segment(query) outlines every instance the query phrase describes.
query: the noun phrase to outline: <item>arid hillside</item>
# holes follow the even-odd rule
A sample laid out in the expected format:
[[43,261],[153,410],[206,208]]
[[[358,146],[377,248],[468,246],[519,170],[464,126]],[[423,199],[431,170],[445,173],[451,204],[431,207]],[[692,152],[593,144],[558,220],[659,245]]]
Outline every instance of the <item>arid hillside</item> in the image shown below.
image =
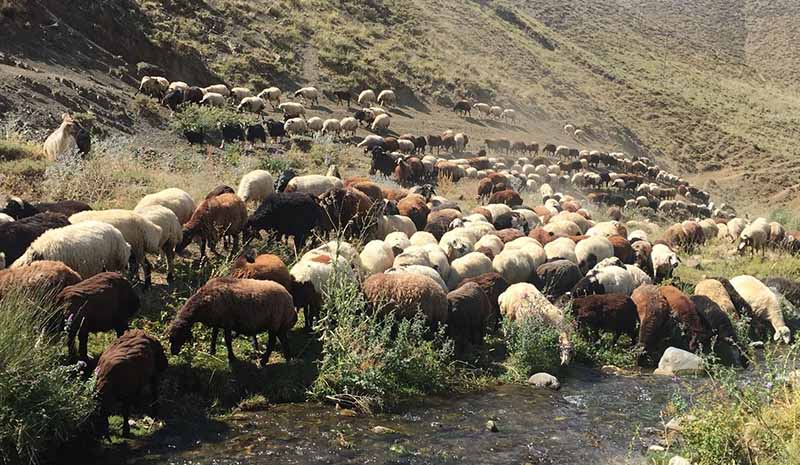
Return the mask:
[[[796,51],[800,6],[787,0],[671,0],[502,0],[341,0],[333,3],[323,0],[111,0],[84,2],[6,0],[0,3],[0,25],[11,39],[0,42],[0,116],[6,129],[40,141],[63,110],[94,113],[101,128],[108,133],[166,132],[166,123],[144,116],[133,100],[138,62],[149,62],[163,69],[167,78],[203,85],[219,81],[258,89],[274,83],[289,92],[307,83],[325,89],[396,88],[403,104],[397,131],[428,133],[452,127],[464,130],[476,140],[499,136],[629,151],[648,155],[735,205],[767,207],[763,201],[800,206],[798,146],[800,102],[793,90],[800,76],[800,54]],[[449,107],[461,97],[517,109],[522,118],[514,126],[454,116]],[[591,140],[577,142],[559,131],[566,121],[585,129]]]

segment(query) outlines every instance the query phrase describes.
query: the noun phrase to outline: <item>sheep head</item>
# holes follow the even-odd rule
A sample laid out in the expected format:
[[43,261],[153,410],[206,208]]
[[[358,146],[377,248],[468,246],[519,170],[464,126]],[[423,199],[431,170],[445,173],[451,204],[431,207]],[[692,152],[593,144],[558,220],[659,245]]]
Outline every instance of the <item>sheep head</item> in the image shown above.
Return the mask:
[[192,335],[191,331],[192,327],[192,322],[188,319],[178,317],[174,320],[168,330],[168,335],[170,343],[170,350],[173,355],[178,355],[184,345],[192,340]]

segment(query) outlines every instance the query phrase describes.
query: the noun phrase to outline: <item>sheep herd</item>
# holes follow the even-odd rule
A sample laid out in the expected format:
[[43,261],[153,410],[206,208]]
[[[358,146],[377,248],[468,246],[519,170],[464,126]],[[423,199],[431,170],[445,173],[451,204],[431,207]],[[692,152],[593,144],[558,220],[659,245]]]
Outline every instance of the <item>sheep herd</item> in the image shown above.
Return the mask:
[[[708,193],[663,170],[647,158],[506,139],[486,139],[477,153],[468,152],[469,136],[449,130],[439,135],[386,137],[371,133],[358,144],[371,159],[370,177],[342,177],[333,165],[325,175],[256,170],[244,175],[236,189],[222,184],[200,200],[176,187],[145,195],[132,210],[96,210],[78,199],[38,204],[10,197],[0,216],[0,296],[25,289],[52,292],[64,313],[54,327],[67,328],[69,354],[86,361],[89,334],[114,330],[118,337],[98,358],[96,387],[105,414],[118,402],[123,403],[123,434],[128,434],[128,407],[148,384],[155,388],[168,363],[160,339],[139,330],[125,331],[141,305],[140,294],[152,286],[150,258],[161,256],[166,260],[168,284],[175,281],[174,262],[193,241],[199,243],[201,259],[208,251],[220,256],[219,242],[235,256],[227,276],[214,278],[199,287],[174,315],[166,335],[173,355],[181,352],[198,323],[212,329],[212,353],[221,328],[230,362],[235,360],[232,338],[244,334],[258,347],[258,335],[269,333],[260,361],[263,366],[279,341],[287,360],[292,356],[287,335],[303,310],[306,329],[311,331],[324,303],[331,277],[340,272],[359,284],[371,311],[392,312],[400,319],[422,314],[434,328],[444,324],[459,353],[483,342],[486,331],[496,331],[501,320],[521,322],[534,317],[558,331],[561,364],[571,363],[576,330],[597,341],[602,331],[629,337],[642,365],[656,364],[668,346],[715,353],[730,365],[744,363],[734,326],[735,321],[749,321],[754,335],[789,344],[792,336],[781,311],[780,298],[800,301],[800,284],[779,277],[761,281],[751,276],[706,279],[697,284],[692,296],[667,282],[681,262],[678,252],[690,252],[713,240],[731,244],[737,253],[797,252],[800,233],[786,231],[780,223],[739,218],[731,207],[714,205]],[[395,105],[397,97],[392,91],[362,91],[356,100],[363,108],[350,120],[305,119],[303,104],[281,101],[281,89],[269,88],[254,96],[249,89],[217,85],[201,89],[159,78],[142,78],[140,92],[159,97],[170,107],[187,102],[223,106],[233,97],[241,110],[259,113],[269,104],[285,112],[284,133],[352,131],[366,121],[375,131],[388,128],[389,116],[369,104]],[[436,193],[436,182],[446,178],[457,184],[464,178],[477,181],[476,207],[470,209]],[[265,234],[291,241],[300,256],[292,265],[271,254],[257,255],[246,245]],[[453,110],[469,113],[470,109],[514,121],[515,111],[462,101]],[[622,221],[634,212],[648,218],[661,214],[686,219],[670,226],[656,239],[660,227],[650,220]],[[295,98],[316,105],[322,93],[307,86],[294,93]],[[598,206],[608,207],[609,221],[594,220]],[[402,187],[386,187],[379,175],[397,180]],[[336,91],[335,98],[349,104],[350,91]],[[266,122],[271,137],[281,131]],[[337,240],[318,240],[331,232]],[[141,280],[141,292],[131,285]],[[440,149],[453,152],[443,158]]]

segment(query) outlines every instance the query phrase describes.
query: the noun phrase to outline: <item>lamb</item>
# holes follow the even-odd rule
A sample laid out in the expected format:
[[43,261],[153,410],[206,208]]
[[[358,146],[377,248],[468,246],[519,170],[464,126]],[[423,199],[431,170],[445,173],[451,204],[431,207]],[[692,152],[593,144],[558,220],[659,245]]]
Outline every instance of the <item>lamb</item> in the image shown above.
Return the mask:
[[45,232],[49,230],[66,226],[70,224],[66,216],[55,213],[41,213],[12,222],[0,224],[0,252],[5,253],[5,259],[7,263],[12,263],[25,253],[30,244]]
[[458,259],[453,260],[450,264],[450,269],[446,281],[449,289],[453,290],[458,283],[465,279],[479,276],[493,271],[492,261],[482,253],[476,252],[471,252]]
[[133,211],[139,210],[147,206],[158,205],[168,208],[177,216],[181,224],[185,224],[192,216],[196,208],[196,204],[190,195],[186,192],[180,189],[174,188],[169,188],[156,193],[147,195],[140,200]]
[[15,292],[24,295],[28,293],[41,293],[42,296],[49,297],[56,295],[66,287],[76,284],[82,280],[81,276],[66,265],[59,261],[50,261],[44,260],[31,263],[26,266],[8,269],[0,269],[0,300],[5,295],[11,292]]
[[[269,336],[267,348],[260,358],[260,364],[263,368],[268,362],[277,338],[281,342],[285,358],[289,360],[291,356],[288,338],[288,334],[297,321],[297,314],[295,310],[292,297],[284,287],[273,281],[264,281],[248,279],[238,279],[223,277],[210,280],[185,302],[168,329],[172,355],[177,355],[185,343],[191,339],[192,326],[196,323],[202,323],[209,327],[223,329],[229,363],[233,364],[236,359],[232,345],[234,331],[238,334],[256,337],[259,333],[268,332]],[[215,349],[216,341],[212,336],[212,354]]]
[[115,330],[118,338],[128,329],[128,321],[139,309],[140,302],[131,285],[121,274],[114,272],[104,272],[96,275],[76,284],[66,287],[57,295],[55,300],[58,306],[64,309],[63,316],[66,323],[68,337],[67,344],[70,356],[75,357],[74,339],[77,335],[79,342],[79,348],[78,355],[80,360],[88,360],[87,350],[88,338],[90,333]]
[[375,92],[372,90],[363,90],[359,95],[357,100],[359,105],[363,107],[366,107],[375,102],[376,98]]
[[376,132],[380,131],[381,132],[386,132],[390,125],[391,119],[389,115],[383,114],[385,115],[380,115],[376,116],[371,125],[372,131]]
[[218,93],[209,92],[205,93],[200,103],[201,106],[208,106],[220,108],[224,107],[226,103],[226,97]]
[[468,282],[447,294],[448,307],[447,330],[449,335],[455,342],[457,353],[462,353],[467,344],[479,345],[483,344],[487,323],[492,314],[492,306],[486,294],[478,283]]
[[286,119],[292,118],[296,118],[301,117],[305,115],[305,110],[304,106],[298,103],[292,102],[285,102],[278,105],[278,109],[282,111]]
[[510,286],[498,299],[499,304],[502,315],[511,321],[522,321],[528,318],[539,318],[545,323],[552,326],[559,331],[561,364],[566,365],[571,361],[573,349],[568,332],[568,326],[565,321],[563,312],[544,297],[534,285],[527,283],[519,283]]
[[229,237],[233,239],[232,246],[234,250],[238,248],[240,233],[244,230],[248,217],[245,203],[235,194],[225,194],[204,200],[197,208],[190,219],[183,226],[183,238],[176,248],[176,252],[182,252],[196,236],[200,241],[200,256],[204,259],[206,252],[206,244],[210,245],[212,252],[218,255],[216,248],[216,243],[220,235],[224,238]]
[[280,89],[276,87],[269,87],[258,94],[258,97],[270,103],[274,109],[276,108],[276,104],[280,104],[280,100],[282,93]]
[[77,151],[78,147],[76,137],[80,129],[79,124],[73,120],[69,114],[62,114],[62,124],[51,134],[48,137],[44,143],[43,150],[46,157],[49,161],[53,161],[66,155]]
[[268,171],[262,170],[253,170],[243,176],[238,185],[237,194],[245,203],[252,202],[258,202],[259,204],[270,194],[274,193],[274,181],[272,175]]
[[85,222],[100,222],[109,224],[121,232],[125,240],[130,246],[130,254],[131,264],[130,271],[132,276],[137,276],[140,264],[144,269],[144,284],[146,289],[151,286],[151,266],[145,255],[147,253],[160,253],[162,231],[160,227],[136,213],[128,210],[112,209],[113,210],[85,211],[71,216],[69,220],[73,225]]
[[671,277],[674,270],[680,264],[681,260],[667,245],[661,244],[657,244],[652,247],[651,260],[653,267],[653,274],[655,282],[659,282],[663,279],[667,279]]
[[28,265],[37,261],[48,260],[62,262],[83,277],[87,278],[104,271],[118,271],[126,268],[131,254],[131,248],[119,230],[109,224],[95,221],[89,221],[78,224],[73,224],[60,228],[49,230],[36,239],[28,248],[24,254],[12,264],[11,268],[16,268]]
[[393,106],[396,102],[396,93],[392,90],[383,90],[378,94],[377,101],[378,104],[384,106]]
[[295,98],[301,98],[307,102],[311,102],[315,105],[319,103],[319,98],[320,92],[314,87],[303,87],[295,92],[294,95]]
[[560,259],[547,262],[537,267],[536,271],[536,275],[540,283],[539,287],[545,294],[556,298],[564,295],[572,290],[582,277],[580,270],[574,262],[567,260]]
[[599,329],[614,333],[612,345],[616,345],[621,334],[625,334],[630,337],[632,344],[636,344],[638,335],[637,328],[639,317],[635,303],[625,294],[606,294],[604,295],[594,295],[575,298],[572,302],[572,310],[579,325],[593,334],[593,341],[599,341]]
[[[130,437],[129,417],[131,404],[137,404],[142,391],[148,384],[151,391],[153,416],[157,414],[158,386],[161,375],[168,367],[168,362],[161,345],[157,339],[139,330],[132,330],[125,333],[108,346],[99,359],[95,372],[95,389],[100,406],[100,410],[106,419],[114,402],[120,402],[122,406],[122,437]],[[103,425],[108,436],[108,426],[107,421]]]
[[755,277],[747,275],[744,275],[731,278],[730,283],[741,297],[749,304],[753,312],[754,322],[757,320],[770,322],[774,330],[773,341],[789,344],[791,340],[791,331],[785,323],[779,300],[773,291]]
[[332,176],[316,175],[307,175],[305,176],[297,176],[290,180],[285,190],[286,193],[298,192],[299,193],[307,193],[317,197],[330,190],[343,188],[344,185],[341,179]]
[[425,276],[411,273],[404,274],[377,274],[370,277],[363,283],[363,292],[372,310],[382,314],[393,312],[397,318],[413,318],[417,313],[422,314],[433,327],[437,327],[441,323],[446,323],[448,319],[448,308],[447,295],[435,281]]
[[284,124],[284,130],[288,135],[297,134],[301,135],[306,133],[308,129],[307,122],[303,118],[295,117],[286,120]]
[[614,256],[614,251],[613,244],[606,237],[600,236],[592,236],[577,243],[575,247],[575,254],[577,259],[577,263],[582,272],[586,272],[597,264],[601,260]]

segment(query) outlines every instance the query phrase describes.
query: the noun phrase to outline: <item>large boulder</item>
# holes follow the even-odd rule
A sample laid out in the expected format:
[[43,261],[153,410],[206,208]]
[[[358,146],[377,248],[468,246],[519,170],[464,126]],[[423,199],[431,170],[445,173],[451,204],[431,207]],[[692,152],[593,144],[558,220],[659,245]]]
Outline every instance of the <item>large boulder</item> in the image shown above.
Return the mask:
[[544,388],[549,388],[554,390],[558,390],[560,388],[560,384],[557,378],[554,376],[544,372],[533,374],[528,380],[527,384],[537,387]]
[[690,352],[673,347],[669,347],[664,353],[654,374],[659,375],[671,376],[700,374],[704,372],[703,364],[703,360],[698,356]]

